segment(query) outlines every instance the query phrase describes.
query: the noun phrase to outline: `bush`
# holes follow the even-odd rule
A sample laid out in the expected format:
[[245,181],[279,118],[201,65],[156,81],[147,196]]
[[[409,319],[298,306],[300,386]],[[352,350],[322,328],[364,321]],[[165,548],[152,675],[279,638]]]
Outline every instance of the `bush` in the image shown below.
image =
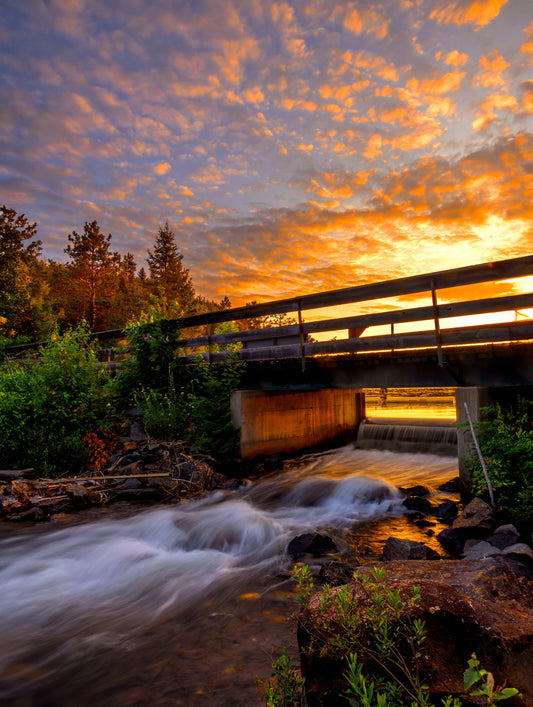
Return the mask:
[[199,356],[194,363],[185,365],[177,360],[181,352],[179,320],[164,320],[152,315],[152,319],[146,317],[128,329],[128,338],[134,352],[120,377],[119,386],[122,391],[131,395],[142,410],[145,429],[152,436],[163,439],[180,439],[193,442],[205,453],[220,459],[231,459],[237,452],[239,435],[231,420],[230,393],[238,388],[245,364],[234,354],[223,363],[209,364]]
[[53,334],[47,344],[40,349],[38,358],[27,363],[13,362],[5,364],[0,370],[0,410],[1,466],[15,468],[33,467],[41,476],[55,476],[69,472],[78,472],[84,464],[88,449],[83,437],[89,432],[98,428],[110,428],[116,420],[117,412],[113,395],[110,375],[106,369],[97,367],[96,356],[90,341],[87,327],[83,325],[62,335]]
[[[485,419],[478,425],[478,439],[487,470],[494,492],[495,502],[509,513],[511,519],[519,525],[529,530],[533,529],[533,434],[532,423],[533,403],[519,399],[515,407],[504,409],[498,405],[483,409],[482,413]],[[483,495],[487,490],[485,478],[478,458],[467,461],[467,467],[471,475],[474,494]]]

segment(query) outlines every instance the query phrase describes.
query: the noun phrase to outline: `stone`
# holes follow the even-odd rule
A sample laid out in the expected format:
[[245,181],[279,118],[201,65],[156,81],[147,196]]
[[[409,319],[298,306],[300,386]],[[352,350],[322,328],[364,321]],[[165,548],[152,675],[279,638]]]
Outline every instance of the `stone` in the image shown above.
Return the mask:
[[436,560],[441,558],[438,553],[422,543],[401,538],[390,537],[386,542],[383,551],[383,562],[391,562],[397,560]]
[[437,490],[447,493],[460,493],[460,480],[458,476],[453,479],[440,485]]
[[484,540],[474,539],[470,539],[466,541],[463,550],[463,558],[473,560],[482,559],[494,555],[500,554],[500,550]]
[[418,511],[424,513],[430,513],[433,511],[433,507],[431,503],[427,498],[420,496],[408,496],[402,503],[403,506],[412,511]]
[[509,554],[527,556],[533,560],[533,549],[528,545],[524,543],[517,543],[512,545],[505,548],[502,552],[503,555],[507,555]]
[[520,541],[520,536],[511,534],[494,532],[495,533],[488,536],[484,539],[492,545],[501,550],[513,545]]
[[430,491],[428,487],[421,485],[417,485],[410,487],[399,487],[399,490],[407,496],[420,496],[424,497],[430,495]]
[[451,528],[446,528],[437,534],[436,538],[446,551],[451,555],[455,557],[459,557],[463,551],[464,539],[460,532]]
[[328,584],[331,586],[340,586],[348,583],[351,581],[354,572],[361,563],[346,563],[338,561],[328,561],[321,566],[319,573],[319,581],[323,584]]
[[485,535],[487,530],[491,530],[494,526],[494,512],[492,507],[480,498],[476,497],[465,507],[462,513],[457,517],[452,526],[454,530],[468,531],[467,535],[477,534]]
[[132,490],[133,489],[138,489],[142,487],[142,482],[138,479],[134,477],[127,479],[123,482],[122,487],[124,489]]
[[440,504],[437,508],[435,513],[436,517],[444,521],[450,521],[450,522],[458,516],[458,509],[457,505],[454,501],[450,500],[446,500]]
[[[482,668],[493,673],[496,684],[515,687],[523,693],[524,705],[533,705],[533,583],[513,571],[512,563],[500,555],[480,560],[471,561],[442,560],[437,563],[428,561],[375,564],[386,569],[386,583],[405,599],[411,595],[413,586],[420,587],[421,601],[413,607],[404,607],[403,619],[408,623],[419,617],[425,622],[426,638],[420,656],[421,665],[429,674],[428,682],[431,693],[457,696],[465,700],[463,674],[472,653],[476,653]],[[298,637],[300,649],[302,673],[306,681],[308,707],[329,707],[340,704],[338,696],[347,688],[342,675],[346,669],[346,660],[334,659],[324,650],[324,633],[320,625],[322,593],[318,591],[298,617]],[[351,583],[351,588],[363,613],[368,594],[360,585]],[[342,621],[333,618],[336,636],[341,637]],[[374,566],[364,566],[357,569],[360,576],[371,573]]]
[[317,533],[306,533],[292,539],[287,548],[287,552],[293,559],[297,559],[306,554],[310,554],[319,556],[338,549],[333,539],[328,536]]

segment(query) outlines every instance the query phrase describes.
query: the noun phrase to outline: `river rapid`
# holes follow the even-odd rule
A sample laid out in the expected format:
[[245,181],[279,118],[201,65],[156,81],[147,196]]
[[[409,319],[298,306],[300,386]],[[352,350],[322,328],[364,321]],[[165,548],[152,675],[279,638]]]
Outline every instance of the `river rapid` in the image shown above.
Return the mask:
[[301,533],[318,530],[336,538],[338,558],[379,557],[385,539],[392,534],[423,540],[443,553],[437,543],[404,518],[398,486],[422,483],[433,490],[435,502],[441,497],[436,487],[457,475],[457,458],[356,449],[350,446],[288,462],[282,471],[248,483],[238,490],[213,492],[198,500],[141,509],[129,505],[22,530],[3,527],[0,532],[0,705],[15,707],[178,705],[263,705],[254,677],[269,678],[272,663],[284,645],[296,659],[295,625],[289,617],[296,607],[290,560],[284,553],[290,540]]

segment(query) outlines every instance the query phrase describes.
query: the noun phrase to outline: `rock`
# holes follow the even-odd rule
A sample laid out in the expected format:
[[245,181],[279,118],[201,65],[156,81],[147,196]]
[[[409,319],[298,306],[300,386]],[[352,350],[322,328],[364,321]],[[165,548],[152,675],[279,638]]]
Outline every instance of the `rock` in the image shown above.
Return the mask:
[[419,496],[424,497],[430,495],[430,491],[428,487],[421,485],[416,485],[412,487],[399,487],[399,490],[407,496]]
[[427,498],[419,496],[408,496],[401,504],[409,510],[419,511],[423,513],[431,513],[433,510],[433,506]]
[[147,439],[147,437],[139,422],[135,421],[131,424],[130,431],[130,439],[136,442],[143,441]]
[[470,539],[465,542],[462,556],[466,559],[475,560],[482,559],[493,555],[500,554],[500,550],[486,541],[477,539]]
[[442,503],[437,507],[435,515],[440,519],[444,521],[450,521],[450,522],[458,516],[458,508],[456,503],[451,500],[447,500]]
[[[531,679],[533,660],[533,583],[516,575],[506,558],[499,556],[476,561],[442,560],[438,563],[426,561],[375,565],[386,569],[386,582],[405,599],[411,595],[413,585],[420,588],[421,601],[412,608],[405,606],[403,620],[408,624],[418,617],[425,622],[426,637],[420,658],[422,667],[427,674],[431,693],[464,697],[463,674],[470,656],[475,652],[483,668],[493,673],[497,685],[513,686],[523,692],[524,705],[533,705],[533,683]],[[347,689],[342,675],[346,669],[346,660],[334,659],[327,652],[320,608],[324,596],[319,592],[311,598],[308,607],[300,613],[298,620],[298,637],[300,649],[302,673],[306,681],[308,707],[327,707],[340,704],[338,695]],[[359,584],[350,584],[362,614],[369,596]],[[332,615],[335,636],[342,640],[342,618]],[[360,576],[371,574],[373,566],[364,566],[357,570]]]
[[467,531],[466,536],[485,535],[487,530],[491,530],[494,526],[494,512],[491,506],[480,498],[476,497],[465,507],[461,515],[454,521],[452,526],[454,530]]
[[492,545],[501,550],[503,550],[508,547],[514,545],[518,542],[520,542],[520,536],[511,534],[495,532],[495,533],[488,536],[484,539]]
[[333,539],[328,536],[317,533],[306,533],[294,538],[290,542],[287,548],[287,552],[293,559],[297,559],[306,554],[310,554],[319,556],[338,549]]
[[66,492],[72,504],[76,508],[85,508],[100,502],[100,497],[96,492],[79,484],[71,484],[66,487]]
[[122,485],[122,488],[127,490],[138,489],[142,487],[142,482],[138,479],[133,477],[125,480]]
[[391,562],[397,560],[433,560],[440,559],[439,554],[424,544],[415,541],[391,537],[386,542],[383,551],[383,562]]
[[433,527],[437,524],[433,521],[431,521],[424,519],[416,519],[414,523],[417,527],[421,529],[431,527]]
[[517,543],[512,545],[505,548],[502,552],[503,555],[507,555],[511,554],[517,556],[515,555],[527,556],[533,560],[533,549],[528,545],[524,543]]
[[513,535],[518,538],[521,535],[514,525],[510,524],[507,524],[500,526],[495,529],[494,534],[503,535]]
[[449,554],[455,557],[459,557],[462,552],[464,544],[464,539],[461,533],[453,528],[446,528],[436,536],[438,541]]
[[460,493],[460,481],[459,477],[455,477],[455,478],[439,486],[437,490],[447,493]]
[[353,576],[355,570],[361,563],[346,563],[338,561],[328,561],[321,566],[319,573],[319,581],[323,584],[328,584],[332,586],[340,586],[349,583]]

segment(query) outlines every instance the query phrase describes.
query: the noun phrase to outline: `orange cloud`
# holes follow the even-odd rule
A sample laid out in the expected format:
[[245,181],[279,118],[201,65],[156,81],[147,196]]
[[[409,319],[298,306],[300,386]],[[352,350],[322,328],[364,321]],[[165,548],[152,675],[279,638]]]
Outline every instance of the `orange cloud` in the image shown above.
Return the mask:
[[443,60],[445,64],[450,65],[456,67],[460,67],[465,65],[469,59],[469,55],[461,53],[456,50],[454,50],[445,55],[441,51],[437,52],[436,56],[437,60]]
[[453,0],[451,1],[441,0],[437,3],[437,7],[431,12],[430,17],[440,23],[461,25],[468,24],[474,24],[478,27],[484,27],[497,17],[502,7],[506,4],[508,0]]
[[474,77],[474,84],[479,86],[488,87],[495,87],[504,86],[505,84],[502,74],[510,65],[503,57],[499,51],[495,49],[486,56],[481,57],[479,64],[480,64],[481,72]]
[[171,165],[167,162],[166,162],[158,164],[154,169],[154,172],[158,175],[163,175],[169,172],[171,168]]
[[525,43],[521,47],[521,51],[524,53],[529,54],[533,53],[533,20],[523,31],[525,33],[526,39]]
[[459,89],[462,81],[467,73],[455,71],[450,73],[445,74],[439,78],[420,81],[414,78],[407,82],[407,87],[412,91],[419,94],[423,93],[433,95],[440,95],[454,91]]

